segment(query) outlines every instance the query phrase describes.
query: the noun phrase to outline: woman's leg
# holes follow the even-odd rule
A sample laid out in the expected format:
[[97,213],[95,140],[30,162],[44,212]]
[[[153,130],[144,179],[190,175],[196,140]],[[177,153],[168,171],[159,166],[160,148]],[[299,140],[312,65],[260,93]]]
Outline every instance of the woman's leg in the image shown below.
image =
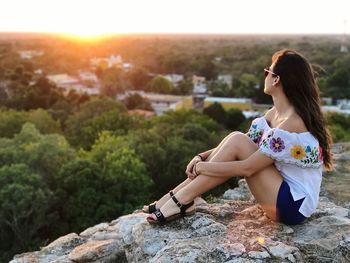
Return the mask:
[[[215,155],[219,152],[221,148],[227,140],[237,133],[238,132],[232,132],[223,139],[219,144],[211,153],[206,160],[206,161],[210,161],[213,157]],[[166,194],[156,202],[156,207],[157,209],[161,207],[170,199],[170,195],[168,193]],[[176,193],[191,182],[193,181],[189,179],[186,179],[172,190],[174,194]],[[143,209],[143,211],[148,211],[148,206],[144,206]]]
[[[272,219],[276,219],[276,204],[278,191],[283,179],[275,167],[271,165],[258,172],[251,176],[246,178],[246,180],[251,191],[257,201],[263,208],[267,215]],[[220,149],[211,159],[210,161],[220,162],[246,159],[258,149],[256,145],[245,134],[239,133],[235,133],[227,139]],[[200,175],[176,193],[176,198],[183,204],[188,203],[196,197],[225,182],[228,178],[213,177]],[[160,208],[165,217],[179,212],[179,208],[170,199],[165,205]]]

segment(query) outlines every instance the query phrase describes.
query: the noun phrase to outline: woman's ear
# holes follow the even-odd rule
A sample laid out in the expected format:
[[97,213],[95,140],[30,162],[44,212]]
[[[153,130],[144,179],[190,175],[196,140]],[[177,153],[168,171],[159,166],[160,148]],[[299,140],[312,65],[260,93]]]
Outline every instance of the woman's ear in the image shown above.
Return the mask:
[[273,84],[271,85],[275,86],[279,83],[280,79],[280,76],[277,75],[273,80]]

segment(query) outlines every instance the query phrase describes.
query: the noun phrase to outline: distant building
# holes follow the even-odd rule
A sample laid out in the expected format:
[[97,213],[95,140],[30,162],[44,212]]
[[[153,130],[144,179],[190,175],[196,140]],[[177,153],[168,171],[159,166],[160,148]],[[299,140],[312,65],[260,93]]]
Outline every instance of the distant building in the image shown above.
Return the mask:
[[328,106],[323,106],[321,107],[322,111],[327,113],[328,112],[333,112],[342,114],[346,115],[350,115],[350,107],[347,107],[343,105],[344,106],[337,105],[339,106],[330,106],[326,105]]
[[175,86],[177,86],[179,82],[184,80],[184,76],[183,75],[175,74],[166,74],[168,75],[163,75],[163,77],[167,79]]
[[19,54],[21,58],[25,60],[29,60],[33,58],[34,57],[42,56],[45,53],[42,51],[28,50],[26,51],[18,51]]
[[120,68],[127,72],[131,70],[133,67],[133,65],[131,63],[123,62],[121,55],[111,55],[111,56],[104,58],[94,58],[90,59],[90,64],[93,68],[97,68],[99,67],[103,69],[115,67]]
[[63,88],[68,87],[75,84],[79,84],[79,79],[72,77],[67,74],[53,74],[51,75],[47,75],[47,78],[57,86]]
[[104,58],[94,58],[90,59],[90,63],[92,67],[110,68],[114,66],[118,67],[121,66],[123,61],[121,56],[119,55],[111,55],[110,57]]
[[36,69],[34,72],[34,74],[38,75],[42,75],[43,74],[43,70],[41,69]]
[[226,83],[231,89],[232,85],[232,79],[233,81],[232,75],[226,74],[220,74],[222,75],[218,75],[218,81],[219,81]]
[[340,52],[343,53],[348,53],[348,49],[346,45],[344,44],[342,44],[340,48]]
[[169,110],[175,110],[176,108],[176,104],[186,98],[186,96],[181,96],[165,94],[151,93],[146,92],[142,91],[128,91],[123,94],[116,95],[118,100],[123,100],[128,96],[134,94],[138,94],[144,98],[148,99],[150,101],[152,108],[153,108],[156,115],[160,115]]
[[197,85],[204,84],[206,82],[206,78],[204,76],[200,76],[194,75],[192,77],[192,82],[194,86]]
[[228,110],[230,108],[237,108],[243,111],[252,111],[252,100],[247,98],[231,98],[213,97],[208,97],[204,99],[204,107],[207,107],[215,102],[221,104],[225,110]]
[[123,63],[123,67],[124,71],[128,72],[129,71],[133,68],[133,65],[130,63]]
[[194,75],[192,78],[193,88],[192,94],[193,104],[193,108],[198,109],[199,109],[203,108],[204,104],[204,100],[207,96],[208,98],[208,89],[206,81],[206,78],[203,76],[198,76]]
[[66,88],[66,91],[73,90],[77,92],[78,93],[85,93],[89,95],[95,95],[99,94],[99,88],[97,87],[87,87],[86,85],[80,84],[76,84],[74,85],[73,85],[68,88]]
[[65,93],[67,93],[71,90],[73,90],[77,92],[78,93],[85,93],[90,95],[99,94],[99,90],[98,85],[94,87],[87,87],[86,85],[82,84],[78,78],[72,77],[67,74],[56,74],[54,75],[47,75],[47,78],[58,87],[64,90]]
[[96,74],[88,71],[80,71],[79,74],[79,79],[82,81],[88,81],[93,83],[97,83],[98,82],[98,78],[97,78]]

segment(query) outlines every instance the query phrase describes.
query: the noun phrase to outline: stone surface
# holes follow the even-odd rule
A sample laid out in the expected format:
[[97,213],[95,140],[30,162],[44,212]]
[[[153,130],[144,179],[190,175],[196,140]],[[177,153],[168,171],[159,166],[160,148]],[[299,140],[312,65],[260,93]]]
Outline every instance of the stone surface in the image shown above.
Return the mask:
[[65,236],[63,236],[57,239],[45,247],[41,249],[46,253],[54,254],[60,256],[68,253],[66,252],[81,244],[86,240],[75,233],[72,233]]
[[68,258],[74,262],[115,262],[119,260],[124,257],[124,250],[123,250],[119,240],[115,240],[111,239],[112,240],[89,241],[75,248],[69,253]]
[[[334,204],[327,197],[321,197],[316,212],[301,225],[289,226],[271,221],[264,213],[260,206],[247,195],[245,200],[219,200],[214,204],[208,204],[202,201],[197,203],[197,213],[192,216],[179,219],[162,226],[152,226],[146,220],[147,214],[136,211],[132,214],[120,217],[115,220],[90,227],[79,234],[72,233],[57,239],[39,251],[24,253],[15,256],[11,263],[38,263],[57,262],[63,263],[84,262],[151,262],[155,263],[180,262],[224,262],[228,263],[269,262],[350,262],[350,222],[349,209]],[[245,191],[246,184],[240,180],[241,193]]]
[[239,187],[238,187],[234,189],[230,189],[224,192],[226,193],[223,194],[223,198],[229,200],[248,200],[253,197],[252,196],[252,195],[245,180],[244,179],[240,179],[238,183]]

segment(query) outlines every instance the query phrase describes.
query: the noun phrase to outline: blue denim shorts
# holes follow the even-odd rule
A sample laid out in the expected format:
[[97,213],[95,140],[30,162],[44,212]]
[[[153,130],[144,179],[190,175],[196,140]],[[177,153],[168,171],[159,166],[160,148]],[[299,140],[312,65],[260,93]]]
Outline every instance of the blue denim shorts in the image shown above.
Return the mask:
[[302,222],[307,218],[303,215],[298,211],[303,202],[305,198],[299,199],[301,200],[294,201],[292,195],[290,191],[290,188],[287,182],[283,181],[280,187],[277,198],[277,203],[276,207],[277,213],[277,219],[281,222],[290,225],[294,225],[302,223]]

